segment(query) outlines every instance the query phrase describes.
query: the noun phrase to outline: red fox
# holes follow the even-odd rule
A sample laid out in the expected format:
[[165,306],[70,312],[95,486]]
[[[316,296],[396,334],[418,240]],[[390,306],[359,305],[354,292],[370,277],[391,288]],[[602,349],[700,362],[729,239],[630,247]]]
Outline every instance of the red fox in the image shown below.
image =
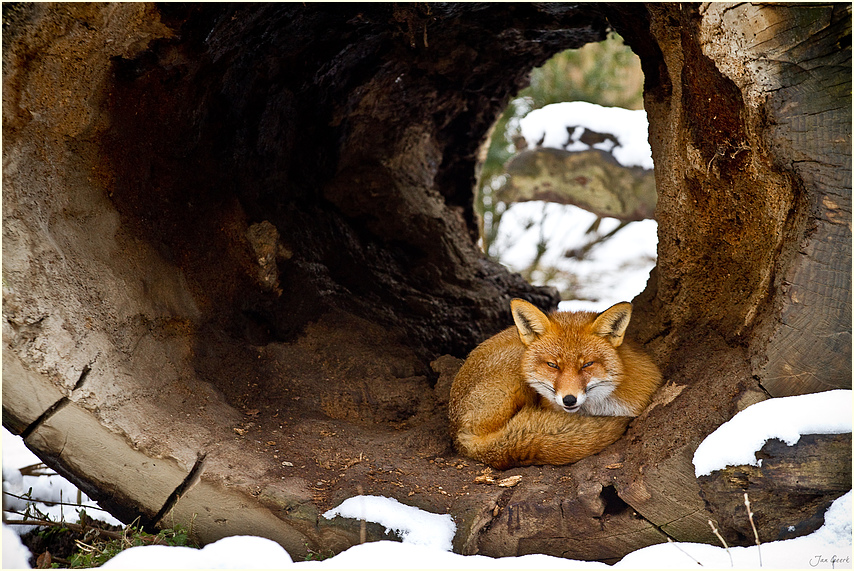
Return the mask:
[[486,340],[471,352],[453,381],[449,406],[451,432],[459,452],[499,469],[536,464],[569,464],[600,451],[622,435],[631,419],[641,413],[663,380],[659,370],[649,357],[624,336],[633,309],[630,302],[619,303],[599,314],[591,312],[557,312],[547,315],[525,300],[513,299],[511,309],[515,325]]

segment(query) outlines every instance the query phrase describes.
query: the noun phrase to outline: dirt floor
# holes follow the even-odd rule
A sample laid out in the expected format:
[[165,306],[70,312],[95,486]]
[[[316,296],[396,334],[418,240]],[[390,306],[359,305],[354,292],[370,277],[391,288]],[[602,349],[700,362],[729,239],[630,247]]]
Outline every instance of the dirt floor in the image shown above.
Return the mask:
[[[221,390],[227,402],[243,414],[242,421],[231,427],[231,438],[239,442],[244,459],[253,458],[274,468],[262,479],[271,482],[297,478],[310,484],[312,506],[296,506],[291,509],[324,513],[347,498],[359,494],[388,496],[434,513],[453,513],[461,526],[472,524],[486,510],[490,518],[498,515],[517,489],[562,484],[565,496],[570,496],[570,478],[565,467],[534,467],[495,472],[480,463],[457,455],[448,432],[447,407],[451,383],[463,360],[448,356],[440,357],[427,366],[378,326],[345,314],[330,312],[292,343],[270,343],[261,347],[238,342],[223,334],[197,335],[197,339],[209,339],[209,344],[196,350],[197,375]],[[384,537],[383,529],[373,525],[372,538]]]
[[[457,456],[448,433],[447,406],[451,382],[463,360],[448,356],[435,360],[427,370],[411,352],[387,339],[379,346],[375,340],[386,334],[376,326],[346,315],[331,315],[308,328],[305,335],[293,344],[272,343],[262,347],[244,347],[244,359],[235,359],[232,343],[224,342],[197,362],[205,364],[199,376],[208,378],[244,416],[243,422],[232,428],[235,437],[280,466],[280,476],[299,476],[314,484],[314,502],[321,513],[357,493],[411,497],[411,504],[446,513],[455,499],[468,495],[473,487],[488,485],[474,481],[488,471],[483,464]],[[234,382],[234,375],[241,375],[241,382]],[[247,370],[247,362],[256,365]]]

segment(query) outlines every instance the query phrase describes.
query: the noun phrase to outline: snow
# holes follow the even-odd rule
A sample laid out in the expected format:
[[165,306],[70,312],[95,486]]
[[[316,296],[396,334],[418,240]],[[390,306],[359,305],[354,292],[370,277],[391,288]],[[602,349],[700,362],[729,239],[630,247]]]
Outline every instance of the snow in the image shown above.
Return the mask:
[[12,526],[2,524],[2,569],[26,569],[30,568],[28,563],[31,553],[22,543],[20,537]]
[[792,539],[765,543],[759,546],[725,548],[712,545],[689,543],[663,543],[641,549],[626,556],[614,566],[618,568],[657,569],[682,569],[699,567],[698,562],[707,568],[725,569],[730,567],[744,569],[758,568],[787,569],[803,568],[810,569],[851,568],[852,543],[851,539],[852,493],[850,491],[833,502],[825,514],[825,524],[810,535]]
[[[592,146],[595,148],[610,152],[619,163],[625,166],[639,166],[650,171],[654,167],[650,146],[648,142],[648,120],[644,110],[631,110],[613,107],[604,107],[586,102],[576,101],[552,104],[530,112],[519,121],[521,133],[530,146],[536,145],[573,151],[587,150],[591,147],[578,140],[585,128],[603,134],[611,134],[620,142],[617,147],[609,140]],[[570,137],[569,129],[573,131]]]
[[334,557],[323,561],[299,562],[292,565],[298,571],[304,568],[332,569],[524,569],[609,568],[605,563],[574,561],[556,557],[538,554],[515,557],[493,558],[479,555],[465,556],[441,550],[431,549],[416,545],[387,541],[379,541],[354,546]]
[[323,517],[330,519],[338,516],[377,523],[386,527],[386,531],[393,530],[401,537],[403,543],[417,545],[437,550],[450,551],[457,526],[449,514],[433,514],[414,507],[405,505],[392,498],[359,495],[349,498],[338,506],[324,513]]
[[695,452],[693,461],[697,478],[728,466],[749,465],[758,466],[759,462],[754,453],[762,448],[766,441],[773,438],[780,439],[790,446],[796,444],[802,434],[836,434],[852,432],[852,391],[840,389],[800,396],[774,398],[759,402],[738,413],[705,438]]
[[[152,546],[135,547],[124,551],[105,564],[104,569],[259,569],[263,568],[328,569],[440,569],[455,568],[478,569],[566,569],[609,568],[606,564],[565,559],[546,555],[528,555],[516,557],[494,558],[479,555],[465,556],[418,544],[381,541],[356,545],[334,557],[321,561],[293,562],[285,550],[271,540],[249,536],[235,536],[222,539],[198,550],[186,547]],[[825,524],[813,534],[794,539],[765,543],[760,546],[725,548],[712,545],[689,543],[662,543],[641,549],[627,555],[612,567],[630,569],[682,569],[701,565],[707,568],[759,568],[760,556],[764,568],[802,568],[806,569],[851,568],[851,492],[849,492],[833,502],[825,515]],[[3,568],[27,568],[16,535],[3,525]],[[413,511],[402,509],[392,517],[404,519],[413,515]],[[416,528],[417,524],[411,522],[405,526]]]
[[[573,289],[578,299],[561,302],[559,309],[571,311],[582,310],[601,311],[620,301],[630,301],[645,288],[650,271],[655,265],[657,254],[657,223],[653,220],[632,222],[603,243],[596,246],[582,259],[567,257],[565,253],[617,228],[619,220],[604,217],[597,232],[585,233],[596,219],[595,215],[575,206],[535,201],[510,204],[502,216],[494,245],[503,264],[513,271],[520,272],[529,267],[537,254],[538,243],[542,241],[549,245],[540,260],[540,268],[557,268],[559,275],[551,276],[542,271],[535,271],[530,280],[537,285],[552,285],[563,291]],[[520,132],[531,148],[536,145],[578,151],[591,148],[579,140],[584,129],[614,136],[620,143],[616,147],[610,139],[592,146],[609,152],[623,165],[653,169],[653,162],[648,137],[648,123],[645,111],[601,106],[585,102],[563,102],[532,111],[519,120]]]
[[[562,274],[548,279],[540,272],[533,272],[532,282],[539,285],[553,285],[559,289],[566,289],[572,284],[576,285],[576,294],[582,299],[561,302],[559,309],[569,311],[582,310],[601,311],[621,301],[630,301],[645,288],[649,273],[655,265],[657,254],[657,224],[653,219],[630,223],[604,242],[593,247],[583,259],[569,258],[563,254],[569,249],[578,248],[593,236],[584,234],[596,219],[595,215],[575,206],[535,201],[512,204],[503,214],[495,241],[503,264],[513,271],[519,272],[530,266],[537,253],[537,242],[544,239],[549,246],[540,259],[540,267],[556,267]],[[596,235],[605,234],[618,227],[619,220],[604,217]]]
[[[37,504],[38,510],[54,521],[62,520],[73,523],[79,521],[79,508],[87,509],[88,515],[114,525],[123,525],[118,520],[99,508],[95,502],[81,493],[81,500],[78,506],[78,488],[59,475],[45,476],[22,475],[21,468],[41,463],[40,459],[25,446],[22,439],[11,434],[4,427],[2,441],[2,489],[4,493],[4,519],[20,520],[21,516],[9,511],[24,512],[27,508],[27,500],[19,498],[28,496],[35,499],[51,499],[56,505]],[[15,525],[15,531],[22,535],[36,526]],[[74,505],[60,505],[59,502]]]
[[283,567],[293,563],[288,553],[277,543],[269,539],[252,536],[234,536],[221,539],[200,549],[178,546],[153,545],[136,547],[123,551],[103,565],[104,569],[240,569],[266,569]]

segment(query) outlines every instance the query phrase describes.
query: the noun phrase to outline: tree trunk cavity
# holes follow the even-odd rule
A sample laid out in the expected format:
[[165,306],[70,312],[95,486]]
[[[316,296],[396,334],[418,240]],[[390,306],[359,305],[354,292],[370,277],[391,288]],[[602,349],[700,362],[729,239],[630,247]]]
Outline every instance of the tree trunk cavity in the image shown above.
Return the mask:
[[[3,423],[50,465],[126,521],[190,523],[203,543],[234,533],[269,536],[301,559],[307,548],[339,551],[359,541],[358,522],[324,519],[320,514],[361,489],[456,518],[456,551],[497,556],[536,552],[613,562],[636,548],[671,539],[716,542],[706,523],[716,504],[704,502],[690,462],[704,436],[757,399],[851,386],[851,5],[643,4],[164,4],[4,4],[3,81]],[[456,455],[447,433],[447,394],[460,359],[484,339],[510,324],[509,300],[520,296],[547,310],[558,303],[555,291],[531,286],[479,252],[473,201],[478,151],[495,119],[535,66],[562,50],[601,40],[612,25],[641,57],[658,195],[659,261],[636,305],[630,332],[647,346],[663,370],[666,384],[620,442],[571,466],[515,469],[523,480],[511,489],[474,482],[484,466]],[[740,522],[720,522],[728,536],[738,538]],[[835,488],[822,491],[825,503],[841,493]],[[370,538],[384,535],[380,526],[369,526]]]

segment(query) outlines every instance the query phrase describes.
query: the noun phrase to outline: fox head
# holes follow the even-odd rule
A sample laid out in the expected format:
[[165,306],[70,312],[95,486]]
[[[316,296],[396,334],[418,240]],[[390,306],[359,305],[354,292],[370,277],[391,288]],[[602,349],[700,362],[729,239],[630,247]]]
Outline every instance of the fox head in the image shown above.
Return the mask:
[[558,312],[547,315],[526,301],[515,299],[511,303],[512,314],[521,340],[526,349],[522,362],[522,372],[528,384],[553,406],[562,411],[600,414],[613,408],[612,415],[623,415],[620,405],[609,406],[608,399],[621,380],[622,362],[616,350],[622,343],[631,315],[632,303],[621,302],[598,314],[590,312]]

